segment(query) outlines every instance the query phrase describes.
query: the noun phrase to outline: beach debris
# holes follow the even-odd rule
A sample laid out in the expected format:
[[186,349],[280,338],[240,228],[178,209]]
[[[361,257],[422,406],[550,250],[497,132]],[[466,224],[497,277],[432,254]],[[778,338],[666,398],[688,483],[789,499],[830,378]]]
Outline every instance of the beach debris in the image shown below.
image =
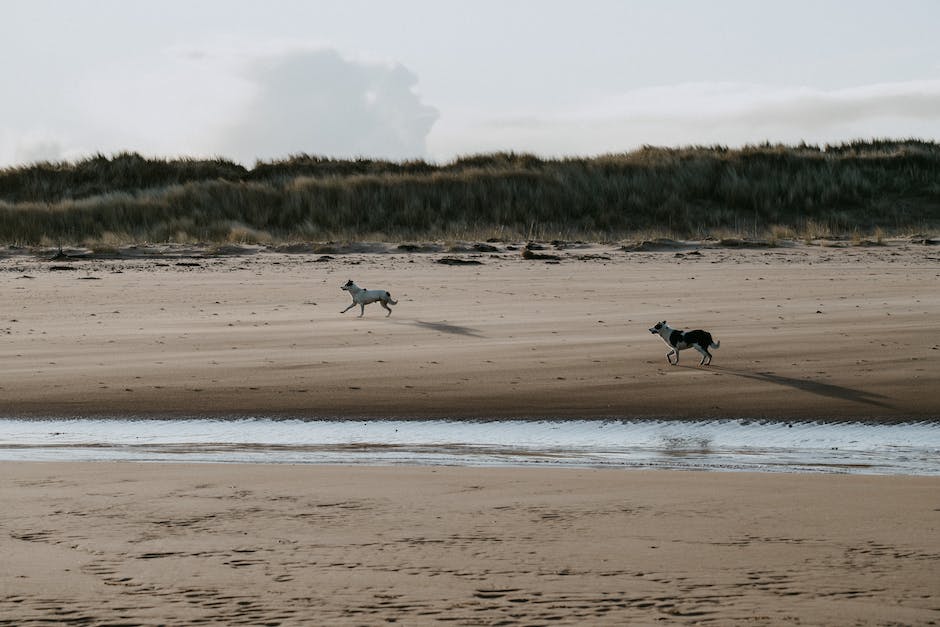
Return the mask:
[[582,249],[591,247],[591,244],[580,240],[573,241],[559,240],[552,240],[551,245],[557,250],[566,250],[576,248]]
[[768,241],[764,240],[733,238],[724,238],[719,241],[719,245],[723,247],[742,248],[767,248],[772,247],[772,243]]
[[444,257],[437,260],[436,259],[436,263],[447,265],[483,265],[481,261],[473,259],[467,259],[455,257]]
[[475,251],[487,253],[499,252],[499,248],[491,244],[485,243],[475,243],[472,247]]
[[666,238],[658,238],[653,240],[646,240],[625,244],[620,248],[626,252],[660,252],[677,250],[690,247],[687,244],[674,240]]
[[419,244],[415,243],[404,243],[397,246],[396,249],[399,252],[414,253],[427,253],[440,252],[443,248],[439,245],[431,243],[423,243]]
[[523,258],[529,260],[558,261],[560,261],[560,257],[556,255],[539,253],[534,252],[527,247],[527,248],[523,250],[522,255]]

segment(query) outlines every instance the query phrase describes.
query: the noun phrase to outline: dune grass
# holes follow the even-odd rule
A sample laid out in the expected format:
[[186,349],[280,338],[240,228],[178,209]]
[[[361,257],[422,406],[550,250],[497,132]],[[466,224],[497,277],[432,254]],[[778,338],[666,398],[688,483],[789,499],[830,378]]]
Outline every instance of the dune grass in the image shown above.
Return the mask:
[[679,237],[719,237],[730,234],[778,239],[931,231],[940,226],[940,144],[915,140],[879,140],[820,147],[767,145],[730,149],[722,147],[646,148],[633,152],[585,158],[545,159],[528,154],[502,153],[468,156],[440,166],[422,161],[340,160],[303,154],[246,168],[227,160],[149,159],[136,154],[98,155],[79,162],[41,163],[0,170],[0,242],[23,245],[152,242],[262,242],[385,239],[389,241],[448,239],[582,239],[607,242],[645,231]]

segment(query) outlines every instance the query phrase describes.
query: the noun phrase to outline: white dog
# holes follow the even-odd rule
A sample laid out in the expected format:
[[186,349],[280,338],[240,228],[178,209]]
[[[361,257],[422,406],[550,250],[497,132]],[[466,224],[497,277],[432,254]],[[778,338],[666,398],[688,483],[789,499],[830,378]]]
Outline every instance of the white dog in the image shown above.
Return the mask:
[[[670,364],[678,365],[680,351],[691,347],[697,350],[702,356],[701,365],[707,365],[711,363],[712,356],[708,348],[718,349],[721,342],[714,342],[711,333],[701,330],[694,330],[685,332],[671,328],[664,320],[649,329],[650,333],[660,335],[663,340],[671,349],[667,356],[667,360]],[[675,363],[670,359],[675,354]]]
[[390,315],[392,311],[388,305],[397,305],[397,301],[393,300],[389,292],[382,290],[369,290],[358,287],[352,280],[348,280],[346,284],[341,287],[341,289],[349,292],[353,302],[345,309],[340,313],[344,313],[358,304],[361,308],[361,312],[359,317],[363,317],[365,305],[375,302],[379,302],[388,312],[386,316]]

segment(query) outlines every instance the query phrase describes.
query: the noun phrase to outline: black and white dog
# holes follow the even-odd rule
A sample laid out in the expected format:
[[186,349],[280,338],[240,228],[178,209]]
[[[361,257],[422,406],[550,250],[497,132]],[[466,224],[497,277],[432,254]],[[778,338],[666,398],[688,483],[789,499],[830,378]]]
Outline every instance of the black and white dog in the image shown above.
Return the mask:
[[360,318],[364,313],[364,305],[375,302],[379,302],[388,312],[386,316],[390,315],[392,311],[388,305],[396,305],[397,301],[393,300],[389,292],[384,290],[367,290],[356,285],[351,279],[340,288],[350,293],[353,302],[345,309],[340,313],[344,313],[358,304],[361,308]]
[[[700,365],[707,365],[711,363],[712,356],[708,348],[718,349],[721,343],[713,340],[711,333],[701,330],[683,331],[674,329],[668,326],[665,320],[649,329],[650,333],[660,335],[671,349],[667,356],[667,360],[670,364],[678,365],[679,357],[679,351],[689,348],[694,348],[703,356]],[[675,354],[675,363],[670,359]]]

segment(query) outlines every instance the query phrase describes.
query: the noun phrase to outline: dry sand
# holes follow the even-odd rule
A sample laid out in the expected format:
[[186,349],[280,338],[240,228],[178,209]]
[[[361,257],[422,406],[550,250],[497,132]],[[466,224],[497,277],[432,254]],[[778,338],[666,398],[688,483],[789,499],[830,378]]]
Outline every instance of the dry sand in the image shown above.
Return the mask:
[[1,463],[0,624],[124,624],[377,625],[381,624],[534,625],[714,624],[925,625],[940,623],[940,494],[936,478],[697,473],[602,470],[124,464],[108,463]]
[[[322,417],[751,417],[880,419],[936,418],[940,410],[940,247],[895,242],[888,246],[837,248],[810,246],[749,250],[712,248],[627,253],[614,246],[544,251],[562,256],[560,264],[524,259],[518,251],[456,256],[482,262],[477,266],[447,266],[435,262],[446,254],[344,254],[318,263],[318,254],[258,254],[201,258],[163,257],[122,260],[41,261],[24,254],[0,259],[0,290],[5,296],[0,327],[0,415],[283,415]],[[664,344],[646,330],[664,318],[676,327],[709,329],[722,343],[711,368],[700,368],[695,351],[685,351],[678,367],[666,365]],[[364,287],[389,289],[399,303],[390,319],[373,303],[360,320],[355,310],[340,316],[350,299],[339,287],[350,277]]]
[[[276,253],[183,259],[176,250],[152,258],[44,261],[13,251],[0,262],[0,289],[5,297],[0,322],[0,416],[255,415],[402,417],[763,417],[879,420],[936,419],[940,414],[940,249],[896,241],[887,247],[836,249],[811,245],[750,251],[714,248],[635,252],[600,246],[559,251],[560,263],[523,259],[519,251],[457,256],[483,265],[450,267],[435,262],[445,254],[351,253],[320,262],[317,255]],[[127,464],[0,463],[0,624],[430,624],[815,624],[937,624],[940,620],[940,484],[936,478],[526,469]],[[699,368],[694,353],[684,352],[680,367],[666,365],[666,347],[646,329],[663,318],[680,327],[705,327],[722,341],[711,368]],[[339,286],[351,277],[365,287],[389,289],[400,302],[391,318],[372,304],[363,319],[338,314],[349,302]]]

